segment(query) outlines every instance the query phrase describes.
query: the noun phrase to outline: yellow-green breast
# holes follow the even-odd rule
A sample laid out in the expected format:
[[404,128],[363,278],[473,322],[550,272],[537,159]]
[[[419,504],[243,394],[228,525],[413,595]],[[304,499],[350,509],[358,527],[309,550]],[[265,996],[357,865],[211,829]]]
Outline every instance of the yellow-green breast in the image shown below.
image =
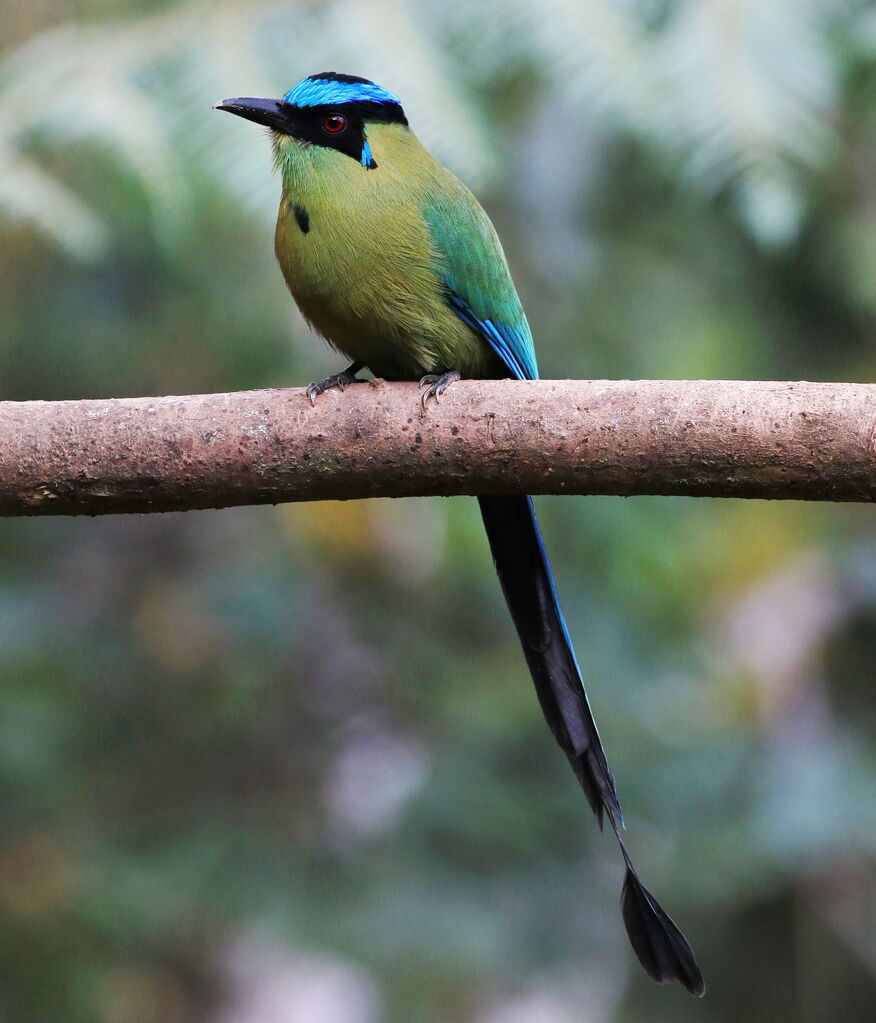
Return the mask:
[[433,159],[407,127],[394,124],[370,124],[367,135],[378,166],[370,171],[342,153],[315,146],[306,146],[289,137],[278,142],[277,161],[283,173],[283,190],[275,236],[275,249],[286,283],[305,317],[326,340],[353,361],[363,363],[377,375],[392,379],[415,379],[427,373],[457,369],[470,378],[495,374],[495,359],[485,341],[461,321],[449,307],[436,268],[439,263],[422,211],[436,193],[458,192],[460,201],[475,201],[457,179]]

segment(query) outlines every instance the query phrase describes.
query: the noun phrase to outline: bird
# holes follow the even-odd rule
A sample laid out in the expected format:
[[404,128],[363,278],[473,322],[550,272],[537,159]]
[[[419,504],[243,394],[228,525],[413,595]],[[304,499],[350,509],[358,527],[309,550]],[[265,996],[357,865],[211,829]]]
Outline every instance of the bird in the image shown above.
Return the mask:
[[[310,384],[305,394],[313,404],[324,391],[356,383],[363,368],[382,379],[420,381],[423,407],[461,378],[537,380],[538,368],[532,336],[499,239],[489,217],[470,190],[430,154],[411,129],[399,97],[366,77],[323,71],[304,78],[279,99],[243,97],[222,100],[214,107],[268,128],[282,189],[275,234],[275,253],[290,293],[310,326],[351,363],[344,370]],[[530,496],[486,496],[478,499],[492,557],[547,724],[574,771],[601,829],[607,817],[626,865],[620,905],[630,944],[647,973],[660,984],[676,980],[695,996],[705,993],[702,974],[687,939],[640,880],[623,838],[623,818],[615,784],[592,713]]]

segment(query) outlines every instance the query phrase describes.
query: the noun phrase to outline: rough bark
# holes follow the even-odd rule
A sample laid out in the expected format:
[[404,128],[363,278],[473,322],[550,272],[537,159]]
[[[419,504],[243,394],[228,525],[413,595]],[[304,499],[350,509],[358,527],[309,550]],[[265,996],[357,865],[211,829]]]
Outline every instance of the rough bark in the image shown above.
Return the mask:
[[692,381],[462,381],[451,386],[439,404],[422,409],[416,385],[377,381],[323,394],[312,408],[302,389],[154,398],[0,403],[0,515],[148,512],[307,500],[489,493],[647,494],[872,502],[876,496],[876,385],[793,382]]

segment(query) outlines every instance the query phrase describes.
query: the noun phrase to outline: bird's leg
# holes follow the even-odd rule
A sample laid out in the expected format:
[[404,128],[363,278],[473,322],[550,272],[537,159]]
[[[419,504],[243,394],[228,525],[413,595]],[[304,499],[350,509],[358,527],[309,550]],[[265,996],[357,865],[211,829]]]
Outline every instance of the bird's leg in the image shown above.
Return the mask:
[[342,391],[348,385],[359,381],[356,375],[363,367],[362,363],[355,362],[344,370],[328,377],[310,384],[305,391],[312,405],[316,404],[316,398],[325,391],[336,387]]
[[419,382],[421,388],[426,388],[421,398],[422,406],[426,408],[428,398],[433,397],[437,405],[440,397],[450,384],[461,379],[461,373],[457,370],[451,370],[440,374],[430,374],[423,376]]

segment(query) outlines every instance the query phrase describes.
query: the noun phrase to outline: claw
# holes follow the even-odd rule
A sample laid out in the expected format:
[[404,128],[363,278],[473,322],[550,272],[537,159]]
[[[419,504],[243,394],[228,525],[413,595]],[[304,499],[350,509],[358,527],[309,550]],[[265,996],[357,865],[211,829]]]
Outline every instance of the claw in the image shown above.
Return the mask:
[[335,387],[343,392],[348,384],[361,382],[355,374],[362,368],[360,364],[355,364],[336,374],[310,384],[306,389],[306,394],[312,406],[316,405],[316,398],[325,391]]
[[421,404],[426,410],[428,398],[432,397],[438,405],[440,397],[452,383],[459,380],[461,376],[458,370],[451,370],[441,374],[428,374],[421,378],[419,384],[421,388],[426,388],[421,397]]

